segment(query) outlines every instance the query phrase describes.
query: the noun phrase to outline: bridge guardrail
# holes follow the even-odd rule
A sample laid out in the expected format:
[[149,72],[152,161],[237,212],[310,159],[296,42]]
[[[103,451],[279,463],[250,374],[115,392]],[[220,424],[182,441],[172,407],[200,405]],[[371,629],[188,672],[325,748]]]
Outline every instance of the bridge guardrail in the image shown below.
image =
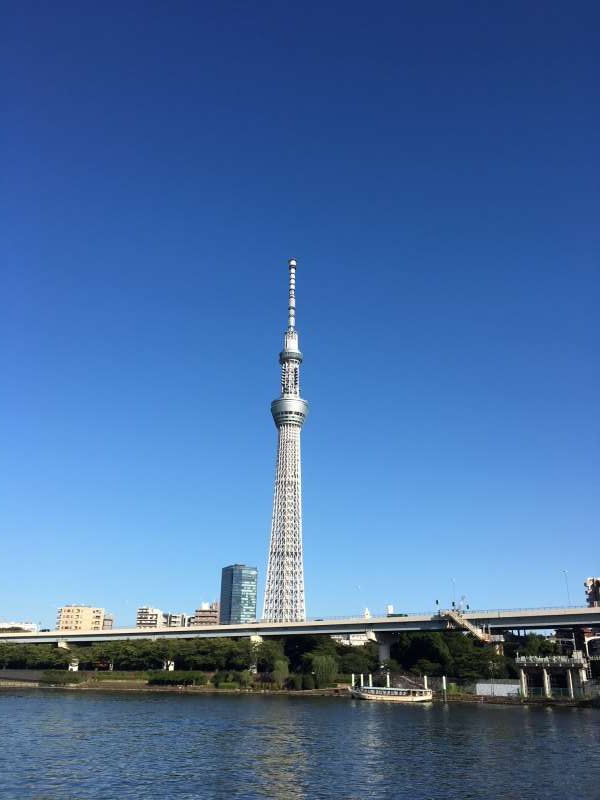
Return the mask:
[[[384,620],[400,620],[418,617],[433,619],[442,617],[449,609],[439,609],[426,611],[373,615],[366,617],[362,614],[321,617],[309,617],[304,620],[304,624],[310,623],[360,622],[368,626],[369,622],[380,622]],[[534,608],[482,609],[455,611],[469,620],[478,619],[478,615],[485,615],[485,618],[481,617],[482,621],[494,619],[494,615],[501,616],[513,613],[532,614],[539,612],[553,612],[586,611],[600,613],[600,608],[585,606],[546,606]],[[272,624],[262,618],[248,623],[232,623],[228,625],[213,624],[221,627],[235,627],[256,626]],[[132,626],[113,627],[96,633],[108,635],[112,632],[117,633],[123,630],[132,630],[141,631],[145,629]],[[184,628],[164,628],[151,630],[170,631],[201,630],[214,626],[210,625],[197,625]],[[71,634],[78,631],[61,631],[51,630],[30,635],[37,635],[47,633],[49,638],[52,634],[60,633]],[[19,632],[22,636],[27,632]],[[289,623],[293,625],[302,623]]]

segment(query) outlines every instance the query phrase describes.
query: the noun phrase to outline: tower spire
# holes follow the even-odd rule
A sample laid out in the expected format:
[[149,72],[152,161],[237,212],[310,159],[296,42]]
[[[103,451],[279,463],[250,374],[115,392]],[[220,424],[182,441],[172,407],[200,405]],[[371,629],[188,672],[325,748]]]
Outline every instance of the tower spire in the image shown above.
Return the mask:
[[305,608],[303,566],[300,433],[308,411],[308,403],[300,397],[300,366],[302,360],[295,323],[295,283],[297,263],[294,258],[288,261],[289,276],[288,326],[284,336],[284,346],[279,355],[281,370],[281,396],[271,404],[271,410],[278,433],[278,445],[271,531],[263,615],[264,620],[277,622],[300,621],[305,620]]
[[288,312],[288,330],[291,331],[295,330],[295,310],[296,306],[295,301],[295,280],[297,263],[295,259],[290,259],[288,263],[289,269],[289,289]]

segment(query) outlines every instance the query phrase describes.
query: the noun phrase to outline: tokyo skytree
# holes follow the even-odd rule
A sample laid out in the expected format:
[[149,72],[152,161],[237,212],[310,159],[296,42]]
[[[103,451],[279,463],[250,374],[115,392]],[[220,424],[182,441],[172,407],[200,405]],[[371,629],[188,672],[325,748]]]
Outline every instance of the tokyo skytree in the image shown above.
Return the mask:
[[263,616],[265,620],[275,622],[300,621],[305,620],[302,527],[300,433],[308,411],[308,403],[300,397],[300,365],[302,360],[295,323],[296,302],[295,297],[296,260],[292,258],[289,262],[289,283],[288,326],[284,336],[284,345],[279,357],[281,368],[281,397],[271,403],[271,410],[278,433],[278,443],[272,521]]

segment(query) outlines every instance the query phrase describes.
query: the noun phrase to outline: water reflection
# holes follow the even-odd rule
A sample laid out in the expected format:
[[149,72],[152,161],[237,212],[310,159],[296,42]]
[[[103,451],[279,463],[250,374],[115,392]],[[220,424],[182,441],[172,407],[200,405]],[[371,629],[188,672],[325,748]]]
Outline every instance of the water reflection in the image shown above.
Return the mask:
[[263,724],[267,722],[267,727],[262,731],[260,752],[255,755],[258,772],[265,795],[280,798],[284,800],[302,800],[306,797],[303,788],[306,781],[306,769],[308,761],[308,755],[303,745],[303,727],[297,725],[294,710],[285,702],[284,709],[269,702],[263,710]]
[[600,712],[590,711],[471,705],[420,705],[408,707],[331,698],[252,696],[123,695],[51,692],[1,693],[0,706],[3,734],[0,752],[0,797],[12,800],[141,800],[209,800],[275,798],[282,800],[338,799],[415,800],[488,800],[530,797],[563,800],[566,786],[577,786],[579,792],[591,798],[599,795],[593,772],[600,740]]

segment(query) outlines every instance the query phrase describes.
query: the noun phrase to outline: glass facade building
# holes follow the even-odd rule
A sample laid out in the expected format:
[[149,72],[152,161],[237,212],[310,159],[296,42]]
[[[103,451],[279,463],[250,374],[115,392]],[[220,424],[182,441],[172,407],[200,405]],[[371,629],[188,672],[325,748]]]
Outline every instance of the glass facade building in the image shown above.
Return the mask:
[[257,568],[239,564],[235,564],[222,568],[220,607],[220,624],[236,624],[256,621],[257,588]]

